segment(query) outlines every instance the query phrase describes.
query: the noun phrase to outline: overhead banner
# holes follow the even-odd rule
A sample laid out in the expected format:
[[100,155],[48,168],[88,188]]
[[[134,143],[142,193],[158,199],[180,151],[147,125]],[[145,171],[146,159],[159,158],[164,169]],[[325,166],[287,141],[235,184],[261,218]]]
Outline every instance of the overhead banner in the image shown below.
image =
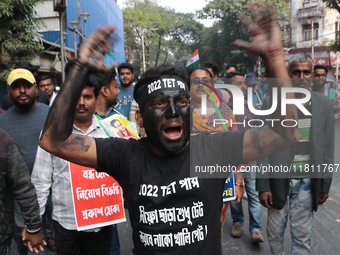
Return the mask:
[[73,201],[77,226],[77,230],[80,231],[100,227],[106,226],[126,221],[123,204],[122,191],[120,186],[116,180],[107,174],[102,172],[98,172],[94,169],[74,164],[70,162],[70,171]]

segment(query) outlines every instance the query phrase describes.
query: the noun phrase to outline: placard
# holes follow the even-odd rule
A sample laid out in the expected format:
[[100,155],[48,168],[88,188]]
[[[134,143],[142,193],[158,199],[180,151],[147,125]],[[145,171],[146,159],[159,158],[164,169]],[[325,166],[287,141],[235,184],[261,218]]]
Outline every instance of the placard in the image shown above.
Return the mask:
[[110,225],[126,221],[122,196],[122,190],[117,181],[106,173],[102,172],[98,172],[94,169],[74,164],[70,162],[70,170],[72,194],[76,221],[78,231],[101,227]]
[[232,172],[226,180],[225,185],[224,191],[223,194],[223,202],[231,201],[236,199],[235,193],[234,180],[234,173]]
[[118,114],[115,114],[111,116],[104,119],[104,121],[111,125],[115,133],[121,138],[128,139],[133,138],[138,140],[139,138],[138,134],[136,134],[135,130],[132,128],[128,120],[124,117]]

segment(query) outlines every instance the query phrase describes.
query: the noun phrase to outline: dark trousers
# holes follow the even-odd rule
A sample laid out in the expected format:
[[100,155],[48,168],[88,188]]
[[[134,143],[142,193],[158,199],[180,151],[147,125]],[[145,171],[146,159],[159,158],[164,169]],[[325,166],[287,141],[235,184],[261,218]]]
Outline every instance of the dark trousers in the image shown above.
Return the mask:
[[120,246],[118,234],[117,227],[117,225],[114,225],[112,228],[111,237],[110,254],[111,255],[120,255]]
[[55,241],[58,255],[79,255],[81,252],[87,255],[109,255],[110,251],[110,246],[111,234],[112,226],[103,227],[99,232],[88,232],[73,230],[68,230],[64,228],[56,221],[54,221],[55,235]]

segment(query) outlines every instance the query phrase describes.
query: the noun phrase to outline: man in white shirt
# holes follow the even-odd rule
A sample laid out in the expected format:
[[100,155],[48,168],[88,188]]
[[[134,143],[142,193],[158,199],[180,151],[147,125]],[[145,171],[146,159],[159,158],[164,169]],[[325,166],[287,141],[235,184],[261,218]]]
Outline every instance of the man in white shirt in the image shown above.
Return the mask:
[[50,102],[49,105],[51,106],[57,94],[54,91],[54,85],[50,76],[46,75],[41,75],[43,76],[38,77],[37,82],[37,87],[39,91],[46,93],[49,97]]
[[[32,181],[35,185],[37,191],[40,208],[40,214],[44,214],[46,201],[51,188],[52,190],[52,196],[53,210],[52,217],[54,221],[56,246],[58,254],[79,254],[81,249],[86,254],[109,254],[112,225],[110,226],[83,231],[77,231],[73,205],[72,200],[72,194],[69,167],[69,162],[51,154],[38,147],[38,149],[32,175]],[[73,125],[73,133],[87,136],[107,138],[115,135],[112,128],[106,123],[96,118],[94,114],[96,103],[96,97],[98,94],[98,88],[95,83],[94,79],[90,77],[87,82],[87,86],[82,91],[76,107],[75,117]]]

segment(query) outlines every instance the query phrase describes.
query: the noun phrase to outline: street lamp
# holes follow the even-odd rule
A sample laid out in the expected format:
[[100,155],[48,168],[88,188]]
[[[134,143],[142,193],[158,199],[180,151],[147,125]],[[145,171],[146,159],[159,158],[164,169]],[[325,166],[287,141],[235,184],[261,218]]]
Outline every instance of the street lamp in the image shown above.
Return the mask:
[[74,18],[70,23],[74,30],[73,33],[74,31],[74,42],[75,56],[75,60],[77,57],[77,50],[76,35],[76,28],[79,24],[79,22],[77,22]]
[[84,10],[82,14],[79,15],[83,18],[84,22],[85,37],[86,39],[87,35],[86,28],[86,24],[87,18],[91,15],[89,14]]

